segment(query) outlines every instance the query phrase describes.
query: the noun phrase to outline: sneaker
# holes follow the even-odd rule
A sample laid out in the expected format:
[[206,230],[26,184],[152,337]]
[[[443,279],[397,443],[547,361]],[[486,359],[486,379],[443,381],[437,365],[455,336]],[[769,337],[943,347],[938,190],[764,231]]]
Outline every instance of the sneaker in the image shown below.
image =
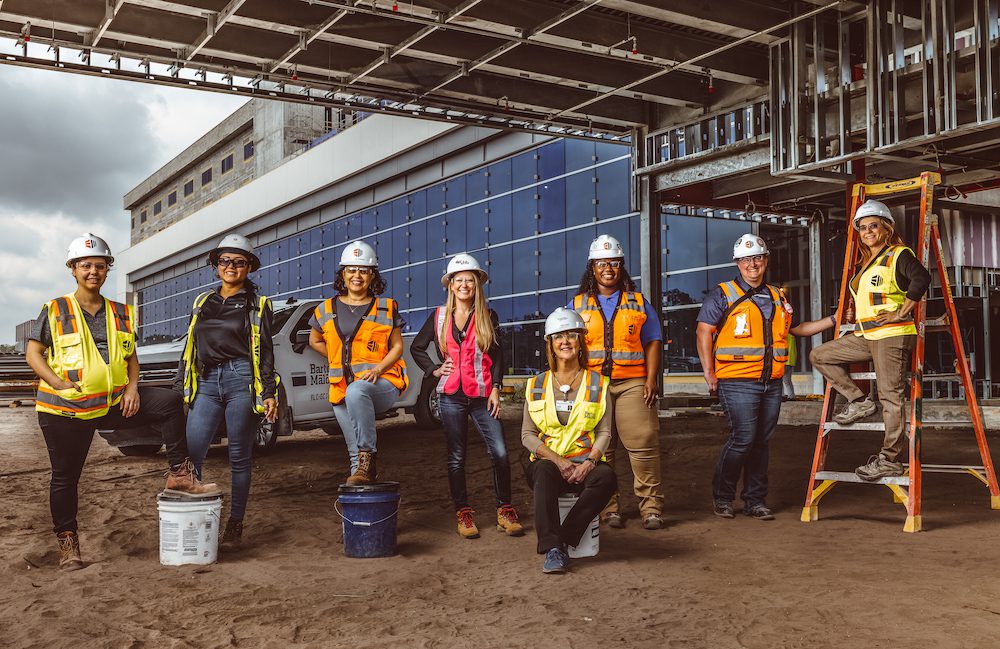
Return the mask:
[[834,416],[834,421],[839,424],[844,425],[851,424],[873,414],[877,411],[877,406],[868,396],[863,400],[849,402],[842,411]]
[[347,478],[346,484],[351,486],[366,485],[373,483],[376,479],[377,472],[376,467],[376,454],[370,450],[359,450],[358,457],[358,464],[357,468],[352,475]]
[[457,528],[458,533],[464,538],[471,539],[479,538],[479,531],[474,521],[474,510],[470,507],[464,507],[456,513],[458,519]]
[[239,521],[229,518],[219,546],[220,550],[229,551],[233,551],[239,549],[242,544],[242,535],[244,527],[243,521]]
[[552,548],[547,553],[543,565],[543,573],[552,574],[561,574],[566,572],[569,564],[569,556],[562,548]]
[[642,523],[643,528],[647,530],[657,530],[662,528],[664,524],[663,518],[659,514],[651,513],[644,516]]
[[524,527],[519,523],[517,511],[512,505],[503,505],[497,509],[497,529],[504,532],[509,536],[520,536],[524,535]]
[[610,512],[602,516],[601,522],[611,528],[621,529],[625,527],[625,518],[618,512]]
[[731,502],[721,501],[714,501],[714,514],[722,518],[731,519],[735,518],[734,509]]
[[80,552],[79,537],[74,531],[65,531],[57,534],[57,540],[59,548],[60,561],[59,562],[59,569],[66,571],[78,570],[84,567]]
[[163,493],[176,496],[187,497],[195,496],[200,497],[209,497],[221,495],[221,491],[215,483],[202,484],[198,479],[192,462],[188,457],[178,468],[168,470],[166,482]]
[[868,463],[859,467],[855,470],[855,474],[864,481],[875,481],[885,477],[894,477],[903,475],[903,466],[901,463],[888,461],[882,454],[870,456]]
[[748,507],[745,506],[743,510],[743,514],[754,519],[768,521],[776,519],[772,511],[763,503],[758,503]]

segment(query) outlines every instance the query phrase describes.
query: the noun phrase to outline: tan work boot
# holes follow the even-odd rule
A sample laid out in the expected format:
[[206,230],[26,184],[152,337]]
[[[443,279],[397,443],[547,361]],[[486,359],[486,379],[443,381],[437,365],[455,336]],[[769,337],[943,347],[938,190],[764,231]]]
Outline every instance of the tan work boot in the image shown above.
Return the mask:
[[517,511],[513,506],[508,504],[502,506],[497,509],[497,529],[504,532],[509,536],[522,536],[524,533],[524,527],[519,523]]
[[69,531],[65,531],[57,534],[57,540],[59,547],[60,560],[59,565],[60,570],[78,570],[84,567],[80,552],[79,537],[75,532]]
[[369,450],[359,450],[358,459],[358,466],[354,473],[347,479],[346,484],[354,486],[371,484],[375,481],[377,476],[376,463],[376,454]]
[[200,497],[208,497],[221,495],[221,491],[215,483],[202,484],[196,476],[194,466],[190,459],[186,459],[178,468],[168,470],[166,483],[162,493],[176,496],[185,497],[195,496]]
[[229,518],[227,522],[226,527],[220,542],[220,550],[227,551],[233,551],[239,549],[242,544],[243,521],[239,521]]
[[474,510],[469,507],[461,508],[457,513],[457,520],[458,518],[457,529],[458,533],[464,538],[469,539],[479,538],[479,531],[474,521]]

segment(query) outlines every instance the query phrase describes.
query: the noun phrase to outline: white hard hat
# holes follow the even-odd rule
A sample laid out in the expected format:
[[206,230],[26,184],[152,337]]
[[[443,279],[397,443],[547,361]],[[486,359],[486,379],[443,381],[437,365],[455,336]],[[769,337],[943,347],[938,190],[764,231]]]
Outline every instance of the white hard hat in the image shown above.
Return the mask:
[[733,252],[733,261],[741,258],[758,255],[769,255],[769,252],[763,239],[753,233],[748,233],[741,236],[734,245]]
[[479,263],[473,256],[466,253],[460,253],[453,257],[449,262],[445,273],[441,279],[442,285],[447,288],[452,276],[456,273],[466,271],[474,272],[480,277],[480,284],[488,280],[488,275],[486,271],[482,269]]
[[600,235],[590,244],[588,260],[624,258],[625,254],[621,243],[615,238],[609,235]]
[[858,208],[853,218],[853,225],[857,230],[860,220],[866,217],[876,216],[886,220],[894,227],[894,219],[888,207],[882,202],[870,199]]
[[247,238],[237,233],[231,233],[224,236],[215,249],[209,254],[209,264],[213,266],[217,264],[219,256],[226,251],[231,251],[244,254],[250,262],[250,270],[253,271],[260,267],[260,259],[255,255],[253,246]]
[[106,258],[109,264],[114,263],[114,258],[106,241],[99,237],[90,233],[84,233],[83,235],[72,240],[68,247],[67,258],[66,265],[70,266],[73,261],[77,259],[89,257],[102,257]]
[[544,336],[547,338],[552,335],[560,332],[577,330],[586,331],[586,325],[580,314],[573,310],[563,307],[558,307],[545,319]]
[[340,261],[340,266],[357,266],[378,267],[378,261],[376,253],[372,246],[360,240],[349,243],[342,253]]

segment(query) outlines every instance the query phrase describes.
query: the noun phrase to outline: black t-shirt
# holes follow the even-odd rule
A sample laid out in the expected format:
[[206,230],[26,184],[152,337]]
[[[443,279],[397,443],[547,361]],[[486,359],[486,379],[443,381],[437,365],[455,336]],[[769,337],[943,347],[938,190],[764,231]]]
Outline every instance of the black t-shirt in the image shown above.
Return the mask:
[[[105,363],[109,363],[108,335],[105,302],[93,316],[81,307],[85,325],[89,330],[99,352]],[[47,305],[42,308],[29,339],[40,342],[46,349],[51,348],[53,342],[49,325],[48,309]]]

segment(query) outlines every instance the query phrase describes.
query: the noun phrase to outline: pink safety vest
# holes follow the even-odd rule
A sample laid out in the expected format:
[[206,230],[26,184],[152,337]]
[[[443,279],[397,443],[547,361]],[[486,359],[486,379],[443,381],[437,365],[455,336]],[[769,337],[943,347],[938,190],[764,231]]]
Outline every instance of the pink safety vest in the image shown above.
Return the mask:
[[[445,333],[446,353],[453,361],[457,370],[446,376],[441,376],[436,389],[438,393],[455,394],[461,388],[465,395],[471,398],[488,397],[492,389],[491,367],[492,359],[478,347],[476,339],[475,316],[473,312],[467,327],[468,334],[460,345],[453,335],[452,326],[448,326]],[[440,332],[446,318],[445,308],[439,306],[436,311],[436,332]]]

